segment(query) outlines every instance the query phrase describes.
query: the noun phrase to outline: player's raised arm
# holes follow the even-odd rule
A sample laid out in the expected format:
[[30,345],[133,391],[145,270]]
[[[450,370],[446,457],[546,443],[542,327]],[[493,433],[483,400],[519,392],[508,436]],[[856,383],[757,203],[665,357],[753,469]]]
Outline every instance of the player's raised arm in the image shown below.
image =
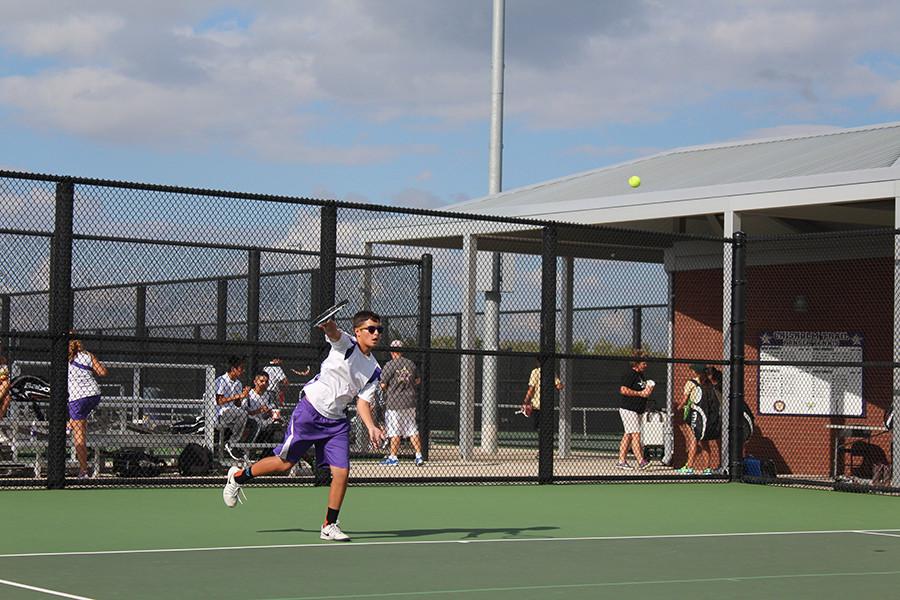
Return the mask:
[[318,327],[323,330],[328,338],[333,342],[339,341],[341,337],[341,331],[338,327],[334,319],[330,319]]

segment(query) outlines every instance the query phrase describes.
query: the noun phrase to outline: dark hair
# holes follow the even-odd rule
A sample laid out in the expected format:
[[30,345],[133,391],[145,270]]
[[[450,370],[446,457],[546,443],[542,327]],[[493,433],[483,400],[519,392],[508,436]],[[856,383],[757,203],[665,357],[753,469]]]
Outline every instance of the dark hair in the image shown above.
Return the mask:
[[633,368],[643,362],[646,362],[647,352],[643,350],[635,350],[632,354],[632,359],[630,363],[631,367]]
[[364,323],[369,320],[380,323],[381,321],[381,316],[372,311],[366,310],[361,310],[352,316],[352,324],[354,329],[358,328]]
[[245,360],[243,357],[232,355],[228,357],[226,364],[229,371],[237,368],[245,364]]
[[269,374],[267,372],[263,371],[259,371],[254,375],[254,379],[257,377],[263,376],[267,378],[269,378]]

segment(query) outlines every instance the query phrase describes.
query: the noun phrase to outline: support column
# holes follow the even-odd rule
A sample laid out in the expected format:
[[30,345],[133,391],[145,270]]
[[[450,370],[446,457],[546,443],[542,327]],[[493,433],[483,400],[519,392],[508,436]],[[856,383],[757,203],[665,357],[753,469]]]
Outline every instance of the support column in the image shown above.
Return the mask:
[[[488,454],[493,454],[497,453],[498,401],[499,381],[497,365],[499,359],[495,356],[483,356],[482,393],[481,446],[482,451]],[[499,350],[499,328],[501,293],[501,254],[495,252],[491,254],[492,264],[491,290],[485,292],[484,325],[484,350]]]
[[145,338],[148,334],[146,323],[146,307],[147,285],[140,285],[135,288],[135,336],[139,338]]
[[[674,409],[674,401],[676,390],[674,382],[674,366],[671,362],[666,365],[667,380],[666,387],[666,413],[664,423],[664,451],[661,463],[670,467],[673,459],[675,442]],[[674,249],[670,248],[665,250],[665,256],[664,260],[667,279],[667,356],[670,360],[674,356],[674,274],[675,268]]]
[[[362,309],[367,310],[372,310],[372,274],[371,261],[367,258],[364,263],[362,292],[363,296],[363,304]],[[373,244],[367,241],[364,245],[364,255],[367,257],[371,257],[373,253]]]
[[[733,360],[732,351],[732,291],[733,245],[729,243],[723,243],[723,299],[722,314],[723,356],[724,360]],[[730,463],[729,427],[730,419],[730,395],[723,394],[723,405],[721,409],[722,427],[722,437],[720,447],[720,464],[722,468],[727,468]],[[735,234],[741,230],[741,214],[728,209],[724,214],[723,236],[733,238]],[[731,389],[732,369],[722,368],[723,375],[722,390]]]
[[[560,363],[560,378],[564,386],[559,395],[558,454],[560,458],[568,457],[571,451],[571,433],[572,419],[571,410],[573,402],[574,364],[573,359],[562,359]],[[574,257],[566,256],[564,260],[562,275],[563,302],[561,309],[561,315],[563,332],[562,341],[562,352],[568,354],[572,352],[573,340],[574,302]]]
[[[900,368],[895,367],[892,369],[893,375],[893,390],[892,407],[894,422],[892,430],[891,462],[892,466],[891,487],[900,487],[900,460],[898,460],[898,452],[900,452],[900,425],[896,424],[900,416]],[[893,300],[894,321],[893,326],[893,363],[900,363],[900,301],[898,301],[898,289],[900,289],[900,237],[895,231],[894,238],[894,278],[893,287],[894,291]],[[900,229],[900,193],[895,198],[895,229]]]
[[247,315],[247,339],[252,345],[247,361],[247,379],[252,382],[253,377],[257,371],[258,359],[259,323],[260,308],[261,252],[257,249],[249,250],[248,257]]
[[[219,279],[217,282],[217,296],[216,329],[216,340],[223,343],[226,339],[227,335],[227,317],[228,295],[228,279]],[[220,350],[224,348],[220,346]]]
[[542,252],[540,351],[539,358],[541,369],[540,385],[541,397],[541,419],[539,424],[538,459],[538,482],[542,484],[553,483],[553,421],[557,392],[555,387],[556,367],[556,313],[557,291],[557,246],[558,236],[556,226],[544,226],[542,238]]
[[71,290],[72,276],[74,185],[71,181],[63,181],[56,184],[55,223],[54,232],[51,242],[51,251],[49,309],[49,323],[51,339],[50,376],[51,393],[49,409],[49,434],[47,454],[47,488],[60,489],[65,486],[65,470],[66,444],[65,425],[67,417],[68,344],[73,315],[73,295]]
[[426,351],[422,356],[419,367],[421,382],[417,404],[417,424],[422,446],[422,454],[425,461],[429,461],[430,431],[430,417],[429,413],[431,370],[431,354],[426,350],[431,348],[432,328],[432,275],[433,263],[431,254],[423,254],[421,260],[419,296],[419,313],[418,346]]
[[[467,233],[463,238],[463,274],[464,278],[462,293],[461,334],[460,345],[461,349],[470,350],[475,348],[475,316],[477,249],[477,237]],[[459,443],[460,456],[465,460],[472,459],[474,444],[475,380],[475,355],[463,354],[460,361]]]
[[6,356],[11,362],[10,353],[11,339],[9,335],[11,324],[11,304],[10,295],[0,295],[0,332],[4,332],[2,338],[0,338],[0,345]]

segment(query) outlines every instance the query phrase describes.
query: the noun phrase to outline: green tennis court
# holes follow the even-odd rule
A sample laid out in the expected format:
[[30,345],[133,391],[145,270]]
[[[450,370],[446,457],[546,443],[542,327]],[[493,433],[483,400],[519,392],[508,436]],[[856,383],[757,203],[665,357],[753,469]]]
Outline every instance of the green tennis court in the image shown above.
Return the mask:
[[629,598],[843,598],[861,593],[871,597],[895,597],[900,586],[900,515],[895,497],[737,484],[414,487],[353,487],[342,510],[342,524],[354,542],[337,545],[317,539],[327,491],[320,488],[247,488],[247,502],[232,511],[222,505],[220,489],[16,491],[2,493],[4,532],[0,540],[0,597],[9,599],[64,598],[210,598],[233,599],[417,598],[614,598],[626,593]]

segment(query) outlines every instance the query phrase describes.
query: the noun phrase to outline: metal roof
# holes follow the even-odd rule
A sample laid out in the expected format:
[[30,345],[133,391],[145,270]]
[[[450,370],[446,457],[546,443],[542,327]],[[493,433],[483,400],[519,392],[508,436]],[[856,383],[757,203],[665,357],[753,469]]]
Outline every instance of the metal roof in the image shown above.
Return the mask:
[[[663,193],[690,188],[704,188],[753,182],[766,182],[769,189],[778,186],[775,180],[822,175],[828,175],[894,167],[900,157],[900,123],[890,123],[813,135],[750,140],[721,144],[679,148],[648,157],[565,177],[454,205],[447,210],[474,213],[487,213],[500,216],[510,214],[548,214],[553,203],[617,197],[623,201],[614,204],[641,204],[648,193]],[[630,188],[627,181],[631,175],[639,175],[642,181],[638,188]],[[583,203],[573,203],[587,209]]]

